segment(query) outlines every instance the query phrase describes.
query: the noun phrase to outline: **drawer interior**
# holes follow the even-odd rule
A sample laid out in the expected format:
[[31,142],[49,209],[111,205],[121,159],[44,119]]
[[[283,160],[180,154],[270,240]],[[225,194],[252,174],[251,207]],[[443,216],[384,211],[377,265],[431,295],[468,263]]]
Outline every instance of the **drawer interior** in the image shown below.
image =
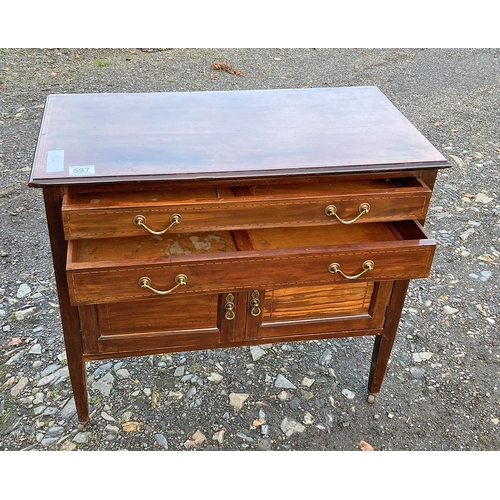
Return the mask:
[[353,193],[370,195],[379,194],[397,189],[403,188],[405,192],[413,190],[421,191],[427,189],[420,179],[412,177],[407,178],[389,179],[363,179],[352,181],[326,179],[312,185],[310,182],[292,183],[268,184],[262,183],[246,187],[235,187],[233,189],[237,196],[241,196],[248,195],[260,197],[264,196],[279,197],[289,196],[292,194],[306,196],[313,194],[317,196],[333,197],[343,195],[352,195]]
[[316,246],[325,246],[351,244],[373,243],[387,241],[394,241],[403,239],[391,223],[374,223],[366,224],[354,225],[350,227],[340,226],[334,226],[324,227],[320,226],[295,228],[291,230],[287,228],[262,229],[250,230],[248,234],[255,250],[269,250],[283,248],[290,248]]
[[320,196],[333,197],[342,195],[361,194],[378,194],[404,188],[405,192],[414,190],[424,191],[429,189],[417,178],[409,177],[393,179],[362,179],[354,181],[323,179],[319,182],[315,179],[283,183],[269,183],[263,182],[258,184],[241,186],[215,185],[163,186],[159,189],[142,189],[122,191],[118,190],[88,193],[84,192],[70,192],[64,196],[62,211],[99,209],[108,208],[143,207],[167,204],[190,204],[194,202],[209,202],[227,198],[246,196],[261,198],[276,198],[316,197]]
[[271,250],[325,246],[350,245],[384,242],[393,242],[398,240],[427,238],[423,231],[405,229],[407,224],[414,225],[411,221],[407,223],[374,223],[355,226],[310,227],[261,229],[245,231],[247,244],[245,248],[238,248],[236,241],[241,240],[241,234],[236,239],[231,231],[188,234],[172,234],[168,236],[146,236],[123,238],[84,239],[69,241],[69,263],[86,262],[162,259],[175,260],[192,255],[201,255],[234,252],[241,250]]
[[168,236],[144,236],[124,238],[106,238],[93,240],[87,239],[69,241],[71,262],[89,262],[162,258],[181,257],[192,255],[212,254],[222,252],[232,252],[237,251],[231,232],[209,232],[211,233],[182,234],[172,234]]
[[202,186],[192,185],[188,187],[171,187],[165,186],[160,189],[130,190],[124,191],[98,192],[94,191],[90,193],[82,192],[70,192],[64,198],[62,207],[63,211],[74,210],[81,210],[109,208],[114,208],[118,209],[133,206],[154,206],[169,203],[194,203],[199,202],[214,201],[222,197],[233,197],[234,194],[230,187]]

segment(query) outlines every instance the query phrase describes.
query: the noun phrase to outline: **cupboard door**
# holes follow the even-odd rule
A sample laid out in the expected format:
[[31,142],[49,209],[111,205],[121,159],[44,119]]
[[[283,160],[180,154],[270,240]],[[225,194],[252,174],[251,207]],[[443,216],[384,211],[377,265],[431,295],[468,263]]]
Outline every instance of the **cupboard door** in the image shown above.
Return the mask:
[[169,352],[177,350],[206,349],[217,346],[223,338],[231,337],[231,331],[236,322],[231,315],[225,315],[228,294],[208,294],[204,295],[159,297],[142,300],[79,307],[82,329],[84,352],[89,359],[98,358],[102,355],[134,355],[134,353]]
[[341,336],[343,332],[350,331],[348,335],[365,334],[367,330],[381,329],[384,325],[386,308],[389,302],[394,282],[357,282],[346,285],[327,285],[300,287],[291,287],[266,290],[260,294],[261,302],[261,313],[258,322],[252,319],[253,328],[249,328],[249,335],[255,338],[272,340],[278,338],[285,340],[304,340],[322,335]]

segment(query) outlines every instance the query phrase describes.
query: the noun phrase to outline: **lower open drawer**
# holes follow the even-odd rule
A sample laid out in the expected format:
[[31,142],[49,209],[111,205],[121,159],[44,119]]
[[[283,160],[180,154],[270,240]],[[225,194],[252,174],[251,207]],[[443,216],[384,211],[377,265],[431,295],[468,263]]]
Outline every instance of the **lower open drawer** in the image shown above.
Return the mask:
[[80,305],[118,302],[160,295],[215,293],[260,288],[274,288],[295,285],[314,285],[348,282],[355,280],[366,281],[398,280],[426,277],[430,271],[435,245],[417,221],[404,221],[395,223],[374,223],[350,227],[336,226],[325,229],[321,227],[264,229],[246,231],[244,235],[222,232],[171,235],[167,237],[140,237],[69,241],[68,249],[67,276],[72,305]]

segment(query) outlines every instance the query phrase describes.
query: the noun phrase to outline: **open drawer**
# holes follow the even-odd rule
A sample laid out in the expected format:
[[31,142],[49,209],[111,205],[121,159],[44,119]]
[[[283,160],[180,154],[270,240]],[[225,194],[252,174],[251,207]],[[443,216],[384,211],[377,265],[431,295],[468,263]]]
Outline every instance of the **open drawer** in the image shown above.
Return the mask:
[[424,220],[432,191],[418,178],[409,177],[398,179],[367,179],[351,182],[326,179],[322,182],[309,183],[267,184],[233,187],[225,186],[165,187],[155,190],[139,191],[91,193],[70,192],[64,197],[62,211],[65,239],[123,237],[152,233],[201,232],[209,230],[233,230],[255,228],[347,224],[411,219]]
[[282,287],[295,284],[321,284],[349,282],[356,280],[394,280],[426,277],[430,271],[435,245],[417,221],[403,221],[392,223],[376,223],[345,226],[261,229],[246,231],[246,248],[241,251],[231,231],[189,234],[172,234],[167,237],[150,236],[70,241],[68,247],[67,275],[72,305],[81,305],[123,301],[158,295],[212,293],[259,288]]

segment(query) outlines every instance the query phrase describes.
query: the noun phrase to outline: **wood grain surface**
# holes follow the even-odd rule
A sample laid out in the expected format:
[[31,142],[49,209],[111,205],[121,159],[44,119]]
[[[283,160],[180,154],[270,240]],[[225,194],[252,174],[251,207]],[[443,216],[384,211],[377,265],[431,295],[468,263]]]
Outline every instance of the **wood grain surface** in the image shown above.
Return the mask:
[[344,87],[212,92],[80,94],[57,94],[48,96],[30,181],[31,185],[109,182],[128,180],[224,178],[260,175],[349,172],[370,167],[373,171],[403,168],[449,166],[449,162],[436,149],[402,114],[377,87]]

